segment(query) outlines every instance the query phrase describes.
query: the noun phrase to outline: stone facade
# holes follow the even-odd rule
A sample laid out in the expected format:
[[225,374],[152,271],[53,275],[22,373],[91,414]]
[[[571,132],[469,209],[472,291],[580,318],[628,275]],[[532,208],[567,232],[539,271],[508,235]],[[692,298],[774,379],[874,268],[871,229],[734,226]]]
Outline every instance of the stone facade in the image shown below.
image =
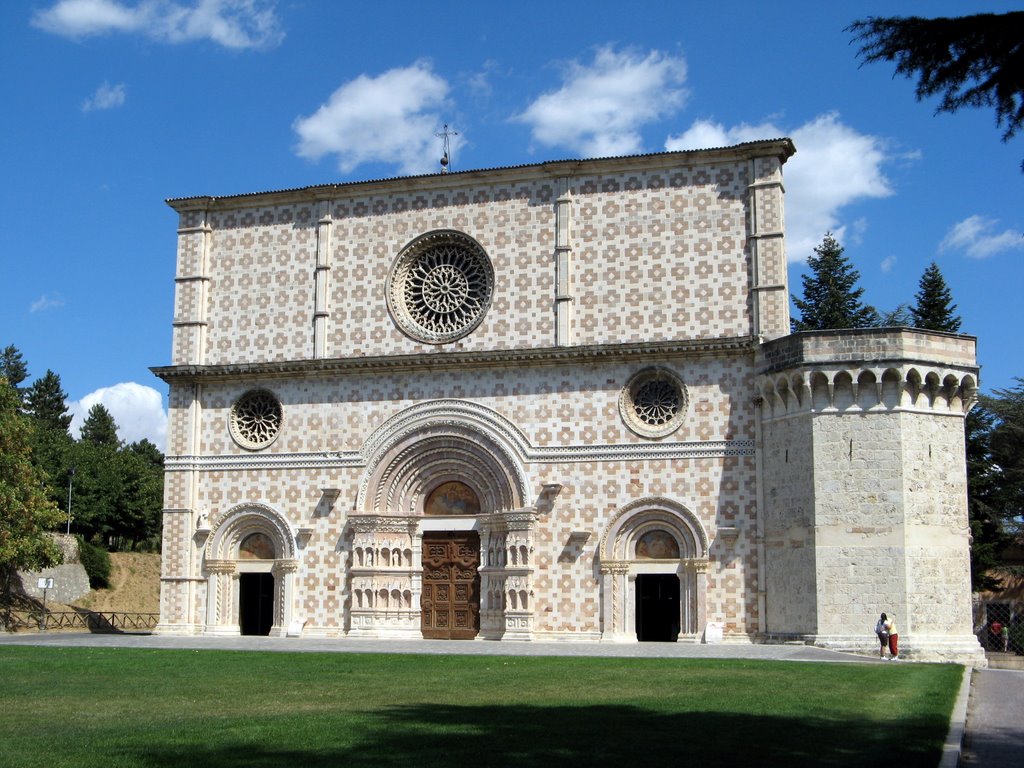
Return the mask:
[[[256,611],[267,614],[262,631],[283,635],[421,637],[447,588],[468,593],[468,611],[450,613],[468,635],[486,639],[689,640],[718,637],[745,642],[796,636],[824,644],[870,644],[874,613],[887,609],[902,618],[905,642],[923,655],[943,644],[969,657],[969,594],[961,610],[933,596],[968,589],[962,422],[976,383],[973,338],[899,330],[790,336],[781,168],[794,149],[784,138],[713,150],[564,162],[215,198],[169,200],[180,216],[172,364],[153,370],[171,386],[160,632],[237,634]],[[455,569],[469,580],[437,586],[434,560],[445,535],[479,550]]]

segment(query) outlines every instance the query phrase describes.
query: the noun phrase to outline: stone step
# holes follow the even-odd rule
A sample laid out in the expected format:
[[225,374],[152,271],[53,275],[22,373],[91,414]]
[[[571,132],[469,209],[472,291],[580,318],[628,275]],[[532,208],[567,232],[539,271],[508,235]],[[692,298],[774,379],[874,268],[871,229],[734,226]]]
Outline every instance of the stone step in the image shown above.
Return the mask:
[[1011,653],[988,651],[986,655],[988,662],[989,668],[996,669],[1003,669],[1024,670],[1024,656]]

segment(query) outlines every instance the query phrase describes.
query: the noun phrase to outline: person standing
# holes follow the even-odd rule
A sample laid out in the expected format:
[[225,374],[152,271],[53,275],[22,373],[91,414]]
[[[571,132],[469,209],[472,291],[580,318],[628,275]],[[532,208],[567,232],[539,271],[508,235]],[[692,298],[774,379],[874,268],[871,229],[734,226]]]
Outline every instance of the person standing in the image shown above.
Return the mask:
[[880,649],[879,653],[880,659],[884,658],[886,650],[888,646],[888,632],[886,628],[887,617],[885,613],[881,613],[879,620],[876,624],[875,631],[880,643]]
[[899,637],[894,618],[889,616],[884,623],[886,632],[888,636],[888,646],[890,654],[890,660],[898,660],[898,641]]
[[997,651],[1002,644],[1002,636],[1003,624],[997,620],[991,622],[990,627],[990,640],[988,647]]

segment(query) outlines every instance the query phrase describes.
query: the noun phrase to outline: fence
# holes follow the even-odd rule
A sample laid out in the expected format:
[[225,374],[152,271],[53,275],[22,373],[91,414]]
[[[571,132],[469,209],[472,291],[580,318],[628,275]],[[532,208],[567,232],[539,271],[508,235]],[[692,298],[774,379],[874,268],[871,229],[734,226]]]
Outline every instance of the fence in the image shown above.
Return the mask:
[[1012,653],[1024,656],[1024,601],[991,600],[976,602],[974,611],[975,631],[985,651]]
[[20,629],[47,630],[83,630],[98,633],[147,632],[156,628],[160,614],[151,613],[72,611],[60,611],[56,612],[37,610],[14,610],[2,618],[6,619],[7,629],[13,631]]

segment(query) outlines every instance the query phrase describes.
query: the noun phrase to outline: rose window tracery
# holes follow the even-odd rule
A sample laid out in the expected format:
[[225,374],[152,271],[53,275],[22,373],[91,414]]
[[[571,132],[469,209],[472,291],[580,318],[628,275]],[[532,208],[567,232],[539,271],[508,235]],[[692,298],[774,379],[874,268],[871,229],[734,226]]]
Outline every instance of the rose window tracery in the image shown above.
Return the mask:
[[435,344],[453,341],[471,332],[481,321],[491,302],[494,281],[493,268],[486,254],[476,241],[461,233],[447,230],[430,233],[418,238],[405,248],[396,260],[388,284],[388,304],[395,321],[406,334],[418,340]]
[[652,427],[660,427],[672,421],[682,405],[682,398],[678,388],[663,380],[653,380],[644,383],[638,390],[634,397],[634,405],[638,418],[646,424]]
[[231,436],[242,447],[255,450],[269,446],[279,435],[283,419],[283,410],[281,404],[273,394],[265,390],[254,390],[246,393],[236,401],[231,410],[229,423]]
[[620,414],[629,428],[638,434],[648,437],[662,437],[675,431],[683,422],[688,401],[686,389],[681,380],[670,370],[658,367],[643,370],[632,377],[620,394]]

